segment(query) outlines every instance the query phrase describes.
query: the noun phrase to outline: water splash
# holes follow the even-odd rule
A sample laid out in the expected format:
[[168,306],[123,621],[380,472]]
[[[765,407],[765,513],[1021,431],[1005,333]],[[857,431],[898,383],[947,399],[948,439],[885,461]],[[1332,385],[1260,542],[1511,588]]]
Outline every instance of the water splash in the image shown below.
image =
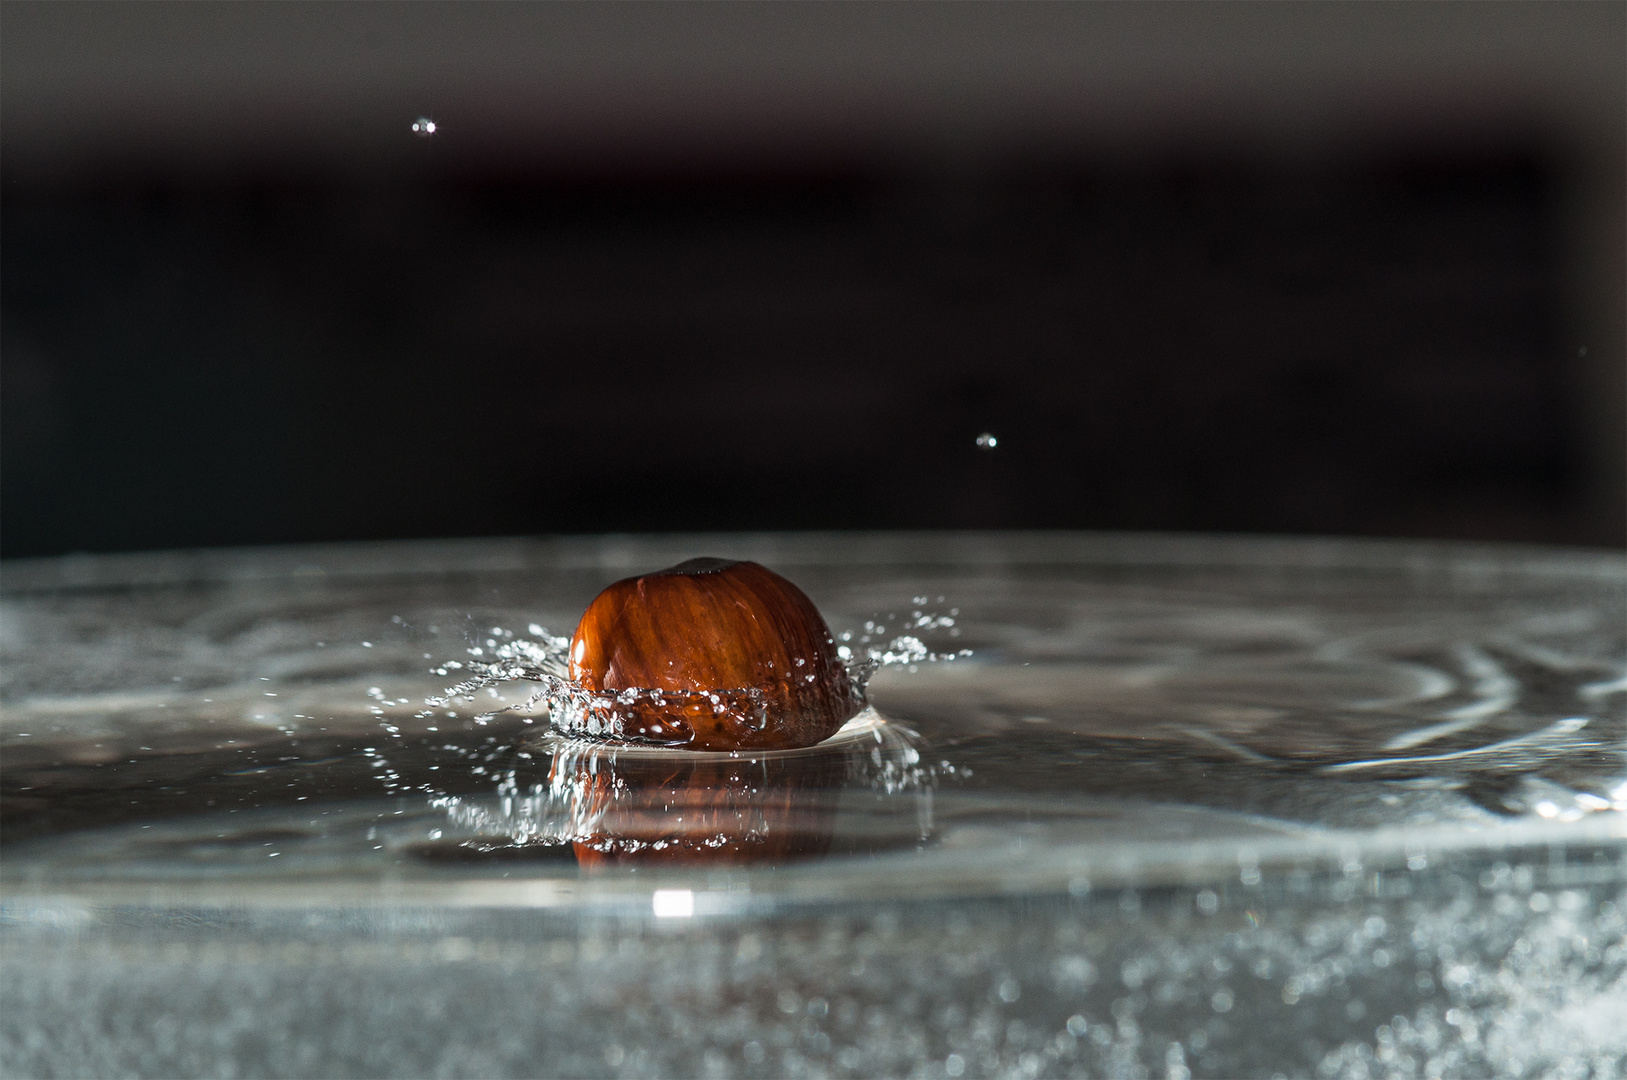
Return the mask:
[[[757,687],[676,690],[657,688],[629,688],[594,692],[569,678],[569,638],[551,634],[546,628],[532,622],[525,638],[494,626],[484,645],[469,646],[470,661],[445,661],[432,670],[441,676],[464,670],[470,677],[425,700],[426,709],[416,715],[425,719],[456,704],[474,704],[482,691],[498,699],[500,686],[525,681],[537,686],[524,700],[476,713],[473,722],[483,726],[500,714],[513,712],[528,724],[545,711],[555,729],[570,735],[673,746],[689,741],[690,726],[664,726],[658,717],[710,714],[746,731],[760,731],[768,724],[767,695]],[[837,653],[859,703],[863,704],[869,681],[881,668],[899,666],[914,670],[921,665],[971,657],[971,649],[936,653],[914,632],[886,638],[887,625],[872,618],[860,629],[837,634]],[[944,629],[955,635],[956,609],[945,615],[917,609],[904,622],[903,629],[920,632]]]
[[[479,749],[461,750],[471,774],[497,778],[494,796],[467,796],[421,787],[433,807],[446,811],[451,829],[476,845],[576,844],[581,858],[621,861],[637,858],[758,860],[812,855],[830,841],[836,794],[839,789],[866,791],[883,802],[905,801],[912,809],[914,842],[932,833],[932,798],[938,770],[922,758],[919,735],[882,718],[867,706],[819,746],[790,750],[715,753],[681,750],[690,727],[666,729],[659,717],[708,713],[751,731],[769,724],[767,694],[755,687],[687,691],[641,688],[594,692],[569,678],[569,639],[532,622],[524,637],[498,626],[465,650],[470,659],[444,661],[431,670],[436,674],[466,673],[467,677],[426,701],[416,718],[458,717],[452,706],[475,704],[483,694],[500,701],[511,684],[534,684],[524,698],[476,713],[472,723],[484,727],[506,713],[529,725],[546,713],[551,729],[520,741],[493,739]],[[956,608],[945,614],[927,610],[927,597],[914,597],[915,607],[902,619],[892,613],[836,635],[838,655],[859,703],[876,671],[968,658],[972,650],[935,651],[918,635],[940,630],[958,636]],[[397,779],[381,756],[375,766],[388,785]]]

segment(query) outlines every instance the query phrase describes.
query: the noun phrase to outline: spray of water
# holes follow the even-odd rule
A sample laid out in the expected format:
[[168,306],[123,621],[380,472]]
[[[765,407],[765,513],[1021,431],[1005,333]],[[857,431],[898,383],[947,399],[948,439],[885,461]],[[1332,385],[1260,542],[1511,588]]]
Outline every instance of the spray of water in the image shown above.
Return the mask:
[[[703,710],[755,731],[767,724],[765,695],[756,687],[679,691],[657,688],[627,688],[614,691],[593,691],[571,680],[568,667],[569,637],[555,636],[535,622],[528,627],[530,637],[519,637],[495,627],[488,646],[471,647],[469,661],[446,661],[432,670],[439,675],[466,672],[468,676],[439,695],[427,698],[420,719],[458,704],[474,704],[478,695],[517,681],[537,684],[526,699],[476,714],[475,723],[484,725],[501,713],[515,712],[528,723],[545,710],[556,730],[570,735],[667,745],[682,744],[657,723],[631,730],[623,718],[645,715],[645,710],[628,707],[646,704],[681,715]],[[970,657],[970,649],[935,653],[913,632],[885,639],[886,623],[867,619],[862,631],[845,631],[839,635],[838,655],[861,702],[871,677],[883,667],[905,667],[912,670],[919,665]],[[955,614],[930,614],[918,609],[905,621],[905,629],[918,632],[954,628]]]
[[[623,718],[701,709],[757,730],[769,721],[763,693],[755,687],[680,691],[644,688],[594,692],[569,678],[569,639],[533,622],[522,635],[498,626],[465,650],[469,659],[439,661],[431,673],[464,678],[426,700],[417,718],[458,717],[460,709],[481,709],[464,717],[483,727],[507,713],[529,725],[546,716],[550,729],[535,737],[489,738],[481,747],[446,746],[466,758],[468,772],[496,780],[495,796],[471,797],[423,788],[432,806],[445,810],[452,830],[467,836],[498,837],[510,844],[555,843],[594,836],[608,807],[624,815],[629,785],[614,780],[598,793],[596,775],[615,776],[641,755],[660,754],[683,742],[654,721],[631,731]],[[866,708],[827,742],[813,748],[746,755],[738,765],[758,769],[770,759],[793,756],[809,759],[798,769],[839,770],[841,785],[864,789],[883,799],[903,798],[914,805],[920,839],[932,832],[932,797],[939,770],[923,758],[919,736]],[[836,634],[838,655],[860,702],[874,674],[885,667],[915,671],[921,665],[969,658],[972,650],[935,651],[920,636],[936,632],[957,638],[957,608],[945,614],[926,610],[928,597],[915,597],[917,607],[902,619],[890,613]],[[764,788],[746,785],[733,791],[711,790],[705,797],[710,814],[727,804],[728,827],[714,841],[720,848],[752,843],[774,833],[785,835],[784,819],[774,828],[751,822],[763,814]],[[658,850],[668,839],[642,840],[623,836],[614,841],[623,855],[645,843]],[[684,759],[742,757],[684,751]],[[375,764],[388,784],[393,776],[381,755]],[[805,807],[811,795],[792,793],[792,799]]]

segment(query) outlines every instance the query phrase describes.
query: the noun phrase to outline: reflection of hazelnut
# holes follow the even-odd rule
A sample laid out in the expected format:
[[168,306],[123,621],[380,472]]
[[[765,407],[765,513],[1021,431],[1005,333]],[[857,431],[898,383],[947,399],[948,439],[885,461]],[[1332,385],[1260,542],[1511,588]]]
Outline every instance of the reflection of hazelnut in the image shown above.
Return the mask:
[[597,718],[608,733],[699,750],[777,749],[809,746],[828,738],[862,707],[826,625],[813,603],[792,583],[757,563],[705,558],[691,560],[664,571],[619,581],[605,589],[589,606],[576,629],[569,653],[570,676],[579,686],[606,695]]
[[839,789],[847,763],[841,755],[737,758],[647,750],[637,754],[618,753],[599,747],[578,756],[564,755],[554,758],[555,784],[563,772],[571,778],[572,820],[583,833],[573,839],[581,866],[772,863],[824,854],[831,844]]

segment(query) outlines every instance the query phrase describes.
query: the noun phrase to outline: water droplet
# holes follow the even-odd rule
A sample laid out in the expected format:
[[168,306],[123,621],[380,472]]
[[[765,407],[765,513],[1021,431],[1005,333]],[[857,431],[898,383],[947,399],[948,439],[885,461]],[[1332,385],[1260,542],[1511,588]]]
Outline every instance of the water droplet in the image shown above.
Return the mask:
[[438,128],[434,121],[426,117],[420,117],[411,124],[411,131],[419,137],[426,138],[435,134]]
[[989,451],[995,449],[998,444],[998,440],[996,436],[991,433],[986,432],[977,436],[975,440],[977,447],[985,451]]

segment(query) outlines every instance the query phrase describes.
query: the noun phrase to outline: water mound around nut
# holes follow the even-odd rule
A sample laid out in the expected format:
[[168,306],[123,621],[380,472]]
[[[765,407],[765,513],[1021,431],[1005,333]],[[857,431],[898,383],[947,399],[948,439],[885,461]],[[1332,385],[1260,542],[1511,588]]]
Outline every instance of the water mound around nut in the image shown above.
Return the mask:
[[[484,724],[501,712],[534,713],[546,708],[551,724],[547,734],[486,754],[479,772],[500,778],[494,799],[442,793],[431,798],[468,845],[497,839],[507,846],[571,844],[582,867],[636,864],[779,862],[825,854],[831,845],[839,792],[863,792],[893,807],[874,816],[884,827],[860,847],[920,842],[930,833],[935,770],[922,761],[916,732],[885,720],[866,704],[869,677],[882,667],[958,658],[970,653],[936,654],[910,634],[873,647],[870,622],[854,647],[839,643],[810,599],[789,580],[754,562],[701,558],[611,584],[591,602],[569,640],[532,624],[530,637],[488,641],[493,659],[444,663],[437,671],[467,670],[474,676],[426,702],[433,710],[520,679],[540,684],[529,698],[475,718]],[[917,612],[912,629],[953,627],[954,618]]]
[[[817,746],[781,750],[720,752],[680,750],[656,745],[582,739],[549,731],[533,744],[535,765],[512,767],[501,773],[493,796],[438,797],[433,804],[447,811],[449,830],[463,847],[571,848],[580,867],[774,864],[832,854],[833,839],[847,853],[918,845],[932,833],[936,771],[922,758],[919,735],[866,709]],[[865,809],[855,821],[854,807]]]

